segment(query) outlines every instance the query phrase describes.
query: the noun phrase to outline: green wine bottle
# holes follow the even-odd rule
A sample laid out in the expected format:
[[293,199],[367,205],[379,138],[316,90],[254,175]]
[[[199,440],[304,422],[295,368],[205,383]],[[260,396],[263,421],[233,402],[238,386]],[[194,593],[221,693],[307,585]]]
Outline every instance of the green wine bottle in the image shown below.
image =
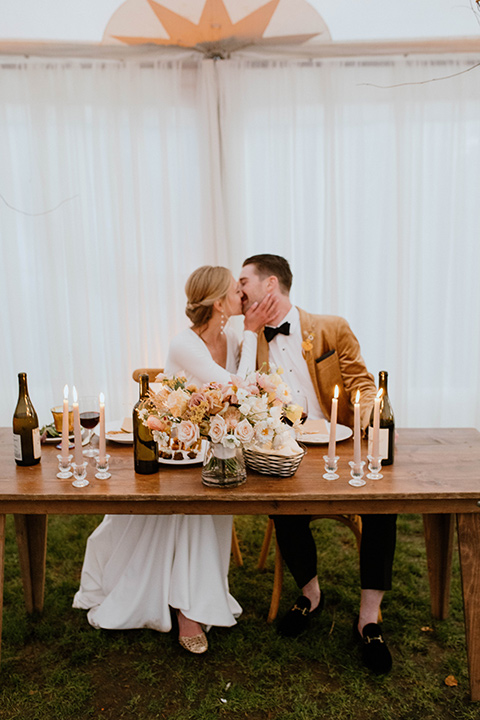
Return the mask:
[[[382,465],[389,465],[394,462],[395,440],[395,423],[393,409],[388,394],[388,372],[384,371],[379,371],[379,387],[383,392],[380,404],[379,431],[379,454],[382,459]],[[370,455],[372,454],[373,438],[373,408],[372,411],[368,431],[368,451]]]
[[139,400],[133,408],[133,414],[134,462],[135,472],[141,474],[153,474],[159,470],[158,455],[158,445],[154,439],[151,431],[143,422],[139,415],[139,410],[146,405],[145,401],[148,400],[149,382],[148,374],[141,374],[139,377]]
[[19,394],[17,403],[13,418],[13,431],[14,453],[15,462],[20,466],[27,466],[34,465],[40,462],[41,456],[41,450],[38,417],[30,398],[28,390],[26,373],[18,373],[19,387]]

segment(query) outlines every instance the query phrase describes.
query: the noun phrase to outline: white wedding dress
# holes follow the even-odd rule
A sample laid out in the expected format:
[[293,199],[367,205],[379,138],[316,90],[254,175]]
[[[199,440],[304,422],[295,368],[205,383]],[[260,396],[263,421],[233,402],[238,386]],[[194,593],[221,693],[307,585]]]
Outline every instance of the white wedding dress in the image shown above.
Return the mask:
[[[163,632],[171,630],[170,607],[180,609],[185,616],[206,626],[232,626],[243,610],[229,592],[228,579],[232,526],[232,516],[180,515],[149,515],[145,516],[107,515],[88,539],[79,589],[74,598],[73,607],[88,610],[87,619],[95,627],[111,629],[149,628]],[[204,342],[190,329],[183,331],[171,343],[165,369],[168,374],[178,374],[183,370],[189,381],[200,385],[211,381],[228,382],[231,373],[244,375],[255,368],[256,348],[256,334],[245,331],[241,355],[238,339],[233,331],[226,327],[227,347],[226,370],[214,362]]]

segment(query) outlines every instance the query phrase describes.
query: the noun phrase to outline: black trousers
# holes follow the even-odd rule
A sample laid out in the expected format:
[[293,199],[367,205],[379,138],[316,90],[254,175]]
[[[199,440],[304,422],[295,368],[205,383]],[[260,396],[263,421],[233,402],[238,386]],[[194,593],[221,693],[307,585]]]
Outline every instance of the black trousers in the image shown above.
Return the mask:
[[[360,554],[360,580],[362,589],[390,590],[392,581],[392,569],[396,539],[396,515],[362,515],[362,536]],[[317,555],[315,542],[310,527],[311,515],[277,515],[270,517],[274,520],[278,544],[283,557],[299,588],[303,588],[307,583],[317,575]]]

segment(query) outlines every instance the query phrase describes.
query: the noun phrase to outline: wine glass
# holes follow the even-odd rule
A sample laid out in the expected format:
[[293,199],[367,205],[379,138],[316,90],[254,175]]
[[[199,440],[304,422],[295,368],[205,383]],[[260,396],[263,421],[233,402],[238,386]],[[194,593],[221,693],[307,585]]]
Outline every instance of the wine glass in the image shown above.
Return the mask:
[[298,405],[302,407],[302,413],[299,422],[303,425],[306,421],[308,417],[308,401],[306,395],[296,394],[295,400]]
[[[284,423],[292,427],[292,425],[298,434],[298,425],[305,423],[308,416],[308,407],[307,398],[303,395],[293,392],[292,395],[291,402],[284,411],[282,419]],[[298,419],[297,412],[297,406],[302,409],[301,415]]]
[[[93,430],[98,424],[100,419],[100,414],[99,409],[95,409],[98,403],[98,399],[93,396],[80,397],[79,407],[81,411],[79,415],[81,426],[87,430],[89,434],[86,445],[89,445],[94,433]],[[90,458],[98,456],[98,450],[92,447],[88,447],[83,451],[83,455]]]

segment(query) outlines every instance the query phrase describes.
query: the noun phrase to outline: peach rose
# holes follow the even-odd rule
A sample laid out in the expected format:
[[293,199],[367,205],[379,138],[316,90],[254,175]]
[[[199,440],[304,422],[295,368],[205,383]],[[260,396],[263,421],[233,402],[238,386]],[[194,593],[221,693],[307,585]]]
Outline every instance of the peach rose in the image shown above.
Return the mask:
[[223,392],[219,389],[214,389],[207,391],[206,395],[210,406],[210,411],[214,414],[220,412],[223,408],[223,396],[222,398]]
[[212,442],[217,443],[221,442],[227,431],[225,420],[220,415],[216,415],[211,418],[209,431],[209,435]]
[[247,443],[251,442],[254,436],[254,429],[250,423],[245,419],[241,420],[235,428],[234,433],[237,439],[242,443]]
[[188,421],[182,421],[178,426],[177,434],[178,440],[184,443],[186,447],[188,447],[198,440],[199,434],[199,430],[198,426],[191,421],[187,420]]
[[147,425],[150,430],[155,431],[164,432],[169,429],[169,424],[155,416],[149,416],[147,420]]

